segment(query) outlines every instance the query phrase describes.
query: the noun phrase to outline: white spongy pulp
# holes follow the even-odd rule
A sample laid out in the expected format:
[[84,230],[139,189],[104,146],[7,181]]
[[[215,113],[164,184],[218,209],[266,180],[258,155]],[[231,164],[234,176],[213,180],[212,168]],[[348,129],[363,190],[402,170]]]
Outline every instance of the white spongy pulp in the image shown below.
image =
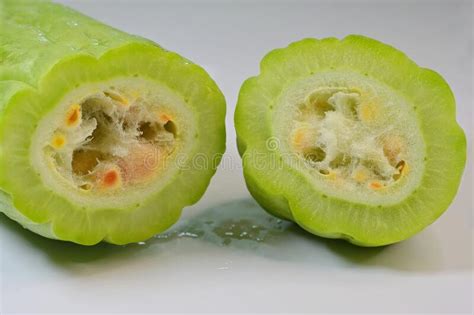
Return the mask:
[[273,130],[276,136],[281,139],[282,156],[286,162],[299,169],[307,176],[318,190],[325,194],[354,202],[377,205],[397,203],[409,195],[420,182],[424,167],[425,146],[416,116],[413,104],[389,87],[373,79],[356,73],[346,72],[323,72],[289,86],[282,94],[275,105]]
[[[153,154],[168,155],[172,153],[174,146],[175,134],[165,128],[166,124],[174,124],[173,120],[165,120],[160,117],[160,109],[156,106],[152,106],[140,97],[131,97],[120,91],[116,90],[93,94],[80,104],[80,122],[75,126],[61,125],[54,133],[62,136],[66,142],[62,148],[55,147],[54,143],[49,145],[45,148],[53,157],[62,175],[74,182],[79,186],[94,190],[96,178],[100,172],[112,167],[122,168],[126,166],[133,167],[127,164],[138,152],[146,150]],[[140,173],[145,173],[146,169],[142,169]],[[139,171],[137,164],[134,171]],[[161,115],[168,116],[164,111]],[[114,92],[114,98],[109,96]],[[154,170],[148,169],[151,174]]]
[[[40,175],[45,185],[66,198],[89,207],[100,207],[106,206],[126,207],[137,202],[165,185],[178,170],[179,164],[173,162],[179,154],[182,160],[193,150],[192,137],[196,131],[194,114],[181,96],[164,85],[151,80],[137,77],[114,79],[102,82],[83,85],[67,94],[57,106],[46,116],[40,122],[33,138],[30,154],[31,162]],[[105,190],[99,177],[109,170],[115,170],[120,178],[119,184]],[[77,123],[68,124],[68,119],[75,108],[79,108]],[[174,128],[165,128],[170,120]]]
[[[360,95],[356,93],[351,93],[340,91],[335,93],[328,99],[327,103],[332,105],[333,110],[327,110],[314,127],[316,131],[314,146],[321,148],[325,153],[324,158],[319,162],[314,162],[320,170],[337,169],[330,166],[331,162],[336,160],[341,155],[351,159],[349,163],[349,169],[354,170],[361,161],[371,161],[376,164],[378,170],[383,177],[391,177],[396,171],[395,165],[391,165],[388,158],[384,153],[383,146],[380,139],[382,135],[374,133],[374,130],[367,126],[358,116],[357,107],[360,103]],[[309,106],[316,106],[310,103]]]

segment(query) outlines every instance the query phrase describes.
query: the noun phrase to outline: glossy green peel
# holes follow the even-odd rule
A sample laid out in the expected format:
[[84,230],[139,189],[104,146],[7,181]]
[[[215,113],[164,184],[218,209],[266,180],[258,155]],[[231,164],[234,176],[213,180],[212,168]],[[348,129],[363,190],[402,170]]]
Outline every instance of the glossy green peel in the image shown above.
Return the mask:
[[378,246],[394,243],[410,237],[436,220],[448,207],[457,191],[466,160],[466,142],[464,133],[456,122],[454,97],[447,83],[435,72],[418,66],[403,53],[392,47],[363,36],[352,35],[342,39],[306,39],[290,44],[287,48],[273,50],[262,59],[260,74],[245,81],[240,91],[235,117],[239,151],[243,159],[245,179],[250,192],[263,208],[272,214],[295,222],[311,233],[330,238],[342,238],[360,246]]
[[[43,1],[26,1],[0,0],[0,211],[30,230],[47,237],[89,245],[103,241],[119,244],[141,241],[165,230],[177,221],[183,208],[198,201],[206,189],[225,148],[225,99],[215,83],[203,69],[188,60],[145,39],[118,31],[61,5]],[[208,167],[194,167],[195,156],[216,162]]]

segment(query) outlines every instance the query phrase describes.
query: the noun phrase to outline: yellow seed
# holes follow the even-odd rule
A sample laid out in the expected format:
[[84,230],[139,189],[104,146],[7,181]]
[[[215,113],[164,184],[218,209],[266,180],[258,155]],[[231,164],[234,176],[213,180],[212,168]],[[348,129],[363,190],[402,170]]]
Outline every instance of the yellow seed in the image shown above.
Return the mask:
[[314,146],[316,142],[316,135],[313,129],[312,129],[308,127],[301,127],[293,131],[291,140],[293,144],[293,145],[297,150],[301,150],[310,147]]
[[81,121],[82,118],[81,107],[79,104],[73,104],[68,110],[66,114],[65,121],[66,126],[69,127],[75,127],[79,125]]
[[359,107],[358,114],[360,119],[365,122],[370,122],[376,119],[378,115],[378,110],[376,106],[372,103],[362,103]]
[[404,150],[404,141],[401,137],[396,135],[391,135],[393,136],[388,136],[383,139],[383,150],[384,154],[388,159],[392,165],[396,163],[398,155]]
[[293,140],[294,144],[299,145],[300,145],[304,137],[304,131],[300,129],[296,131],[294,135]]
[[332,180],[336,180],[337,178],[337,174],[334,172],[329,171],[329,174],[327,176],[328,179]]
[[403,175],[407,174],[407,173],[409,170],[409,168],[406,162],[407,161],[402,160],[402,161],[398,163],[397,168],[400,174]]
[[405,165],[401,171],[402,174],[405,175],[409,172],[410,169],[407,163],[405,163]]
[[368,179],[369,175],[367,170],[365,169],[359,169],[355,171],[354,176],[353,176],[356,181],[360,183],[364,182]]
[[54,134],[51,144],[55,149],[60,149],[65,146],[65,145],[67,141],[65,136],[61,134],[56,134],[55,136]]
[[396,166],[397,171],[398,169],[398,173],[394,174],[393,177],[395,180],[399,180],[402,176],[404,176],[408,173],[409,169],[408,165],[407,164],[404,160],[401,160]]
[[360,165],[353,170],[353,171],[351,175],[352,179],[359,183],[363,183],[370,179],[372,174],[372,173],[367,167]]
[[111,99],[118,102],[119,103],[125,106],[127,106],[129,105],[129,101],[124,97],[117,93],[112,92],[108,91],[103,93]]

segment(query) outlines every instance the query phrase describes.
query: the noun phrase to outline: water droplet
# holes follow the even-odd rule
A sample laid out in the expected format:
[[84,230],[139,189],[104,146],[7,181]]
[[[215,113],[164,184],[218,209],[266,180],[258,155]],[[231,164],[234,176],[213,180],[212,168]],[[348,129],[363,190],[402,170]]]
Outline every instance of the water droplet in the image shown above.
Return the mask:
[[77,27],[79,25],[78,22],[74,21],[75,20],[71,20],[67,22],[67,25],[71,27]]
[[199,237],[199,235],[195,233],[187,232],[180,232],[178,235],[178,237],[182,237],[197,238]]
[[45,34],[41,31],[38,31],[37,33],[38,39],[39,41],[44,43],[48,43],[49,41]]
[[143,242],[138,242],[138,245],[145,245],[147,243]]

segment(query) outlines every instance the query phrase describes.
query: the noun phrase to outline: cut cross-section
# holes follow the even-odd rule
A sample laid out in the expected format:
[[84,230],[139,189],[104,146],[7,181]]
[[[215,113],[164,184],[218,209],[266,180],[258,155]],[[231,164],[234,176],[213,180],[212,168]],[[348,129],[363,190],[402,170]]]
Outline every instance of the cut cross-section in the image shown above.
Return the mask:
[[18,1],[4,0],[0,12],[0,56],[8,56],[0,64],[0,211],[32,231],[47,237],[90,245],[101,241],[122,244],[144,240],[166,229],[177,221],[183,208],[199,201],[216,169],[216,163],[203,167],[194,167],[195,157],[205,157],[217,163],[225,148],[225,131],[224,127],[225,105],[224,97],[214,82],[204,70],[190,61],[147,40],[120,32],[60,5],[41,1]]
[[243,159],[245,180],[252,195],[270,213],[293,221],[314,234],[334,238],[343,238],[360,245],[375,246],[393,243],[408,238],[431,223],[446,210],[455,195],[464,168],[466,147],[464,133],[456,123],[454,99],[448,86],[442,78],[433,71],[421,68],[396,49],[362,36],[349,36],[341,40],[330,38],[321,40],[307,39],[270,52],[261,62],[261,74],[246,81],[241,89],[235,115],[239,150]]
[[[37,154],[43,158],[38,161],[38,171],[44,170],[44,178],[50,178],[49,174],[55,174],[60,177],[52,179],[51,184],[61,182],[69,184],[72,194],[81,194],[80,190],[87,191],[87,195],[96,201],[104,196],[115,199],[120,198],[123,189],[131,189],[150,184],[167,169],[167,164],[184,147],[191,146],[189,135],[195,132],[192,114],[176,95],[172,105],[166,103],[164,98],[155,92],[161,88],[143,79],[132,78],[128,79],[117,79],[107,84],[96,85],[93,89],[101,91],[90,95],[85,95],[89,88],[84,90],[84,96],[73,101],[72,106],[66,101],[39,123],[38,136],[34,142],[42,145],[43,153]],[[162,93],[168,93],[168,99],[173,99],[173,94],[161,87]],[[181,130],[176,125],[180,123],[187,126]],[[51,133],[52,141],[45,141],[44,137],[48,137]],[[65,119],[60,119],[62,112]],[[179,117],[178,121],[173,117]]]

